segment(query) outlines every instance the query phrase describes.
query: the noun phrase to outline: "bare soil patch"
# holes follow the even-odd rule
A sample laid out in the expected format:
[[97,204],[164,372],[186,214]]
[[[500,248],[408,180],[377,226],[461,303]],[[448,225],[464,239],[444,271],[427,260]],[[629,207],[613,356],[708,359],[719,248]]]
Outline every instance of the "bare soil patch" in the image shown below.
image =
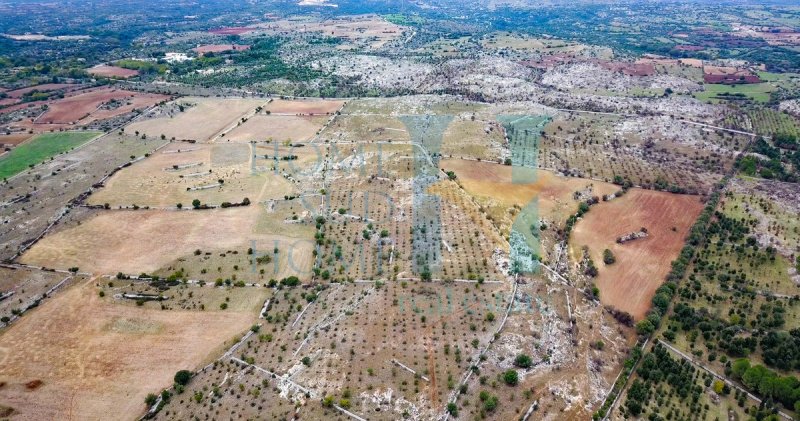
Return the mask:
[[[632,189],[623,197],[596,205],[575,226],[570,240],[572,256],[579,259],[582,253],[581,248],[587,245],[591,257],[600,271],[594,282],[599,287],[601,301],[631,314],[638,319],[642,318],[650,307],[655,290],[661,285],[670,269],[671,262],[678,255],[691,226],[703,208],[698,196],[681,195],[638,189]],[[623,244],[616,244],[616,238],[639,230],[643,227],[647,229],[649,236]],[[603,264],[603,252],[609,248],[616,257],[616,263],[609,265]]]
[[20,99],[24,94],[35,91],[42,92],[47,92],[69,88],[79,86],[74,84],[69,84],[52,83],[48,84],[42,84],[10,91],[5,93],[10,97]]
[[327,100],[290,101],[284,100],[273,100],[265,108],[273,114],[286,114],[309,115],[326,115],[334,113],[342,107],[345,101]]
[[133,132],[138,131],[149,136],[159,136],[163,135],[168,139],[174,138],[178,140],[193,140],[201,142],[208,141],[251,111],[264,104],[264,100],[252,99],[204,98],[182,98],[176,102],[184,105],[184,111],[173,116],[157,118],[136,122],[128,126],[125,131]]
[[226,139],[233,141],[242,142],[272,140],[283,142],[284,141],[302,142],[313,138],[317,132],[321,129],[327,119],[326,117],[290,116],[275,116],[257,115],[250,118],[244,123],[233,130],[226,135]]
[[88,73],[94,75],[102,77],[117,78],[125,79],[136,76],[140,73],[136,70],[123,68],[122,67],[106,65],[99,65],[91,68],[87,70]]
[[18,134],[4,135],[0,135],[0,145],[17,145],[23,142],[34,135],[27,133],[20,133]]
[[538,196],[539,210],[541,216],[550,219],[557,219],[568,216],[577,210],[578,202],[573,199],[573,194],[577,191],[585,189],[590,183],[593,188],[593,194],[599,196],[615,192],[619,187],[609,183],[579,178],[574,178],[557,176],[553,172],[542,170],[536,171],[536,181],[532,183],[513,183],[513,167],[490,162],[482,162],[454,159],[442,160],[440,167],[448,171],[454,171],[458,178],[458,182],[471,194],[478,197],[489,198],[508,208],[514,205],[524,206]]
[[192,50],[200,54],[211,53],[217,53],[231,51],[242,51],[250,49],[250,45],[230,44],[211,44],[207,45],[202,45],[192,49]]
[[[294,239],[255,232],[257,220],[261,210],[257,205],[247,207],[198,211],[161,211],[149,210],[104,212],[78,225],[45,237],[20,258],[23,262],[55,268],[76,266],[93,273],[114,274],[120,272],[135,274],[155,271],[180,258],[192,255],[195,250],[246,249],[253,240],[261,244],[271,244],[277,241],[284,244],[295,243]],[[297,259],[296,264],[304,268],[308,263],[304,252],[303,259]]]
[[224,28],[219,28],[208,31],[213,34],[220,35],[240,35],[249,32],[253,30],[253,28],[243,27],[222,27]]
[[35,122],[50,124],[66,124],[104,119],[130,112],[136,108],[146,108],[169,98],[163,95],[139,93],[107,87],[91,91],[84,92],[77,95],[60,99],[51,103],[46,113],[39,117]]
[[[100,205],[109,204],[112,208],[137,206],[144,207],[175,207],[179,203],[188,208],[196,198],[205,204],[218,206],[224,202],[239,203],[246,197],[255,202],[266,189],[269,193],[274,190],[282,197],[293,192],[292,184],[279,175],[269,172],[253,175],[248,165],[249,145],[221,143],[216,145],[174,142],[157,153],[120,171],[107,181],[104,187],[88,198],[90,204]],[[209,189],[203,186],[217,186]],[[223,180],[223,184],[219,186],[219,180]]]
[[[196,369],[219,352],[228,341],[248,328],[256,319],[254,312],[216,311],[167,311],[120,305],[112,301],[100,299],[91,281],[70,288],[24,316],[0,335],[0,381],[8,384],[0,390],[0,404],[16,411],[15,419],[28,420],[51,419],[107,419],[111,412],[132,419],[145,410],[144,396],[171,385],[173,373],[181,369]],[[86,311],[91,311],[92,317],[86,317]]]

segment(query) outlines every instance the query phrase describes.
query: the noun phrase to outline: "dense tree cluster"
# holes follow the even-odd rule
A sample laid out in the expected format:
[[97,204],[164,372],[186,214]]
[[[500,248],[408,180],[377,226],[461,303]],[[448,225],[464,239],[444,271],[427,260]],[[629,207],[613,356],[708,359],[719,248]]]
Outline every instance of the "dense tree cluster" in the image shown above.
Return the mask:
[[742,158],[738,163],[739,170],[750,176],[757,176],[767,179],[774,179],[787,182],[800,182],[800,150],[797,137],[793,134],[779,133],[774,136],[772,141],[775,146],[771,145],[766,139],[760,138],[754,142],[752,150],[756,154]]

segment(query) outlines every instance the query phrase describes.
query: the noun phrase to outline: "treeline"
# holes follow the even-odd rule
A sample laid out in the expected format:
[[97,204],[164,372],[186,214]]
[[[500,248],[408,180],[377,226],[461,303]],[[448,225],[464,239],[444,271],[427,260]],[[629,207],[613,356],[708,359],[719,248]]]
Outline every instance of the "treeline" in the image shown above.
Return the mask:
[[757,365],[751,366],[750,360],[744,359],[738,359],[725,371],[735,379],[741,381],[744,386],[749,390],[759,395],[763,398],[780,402],[784,407],[792,409],[795,411],[800,411],[800,380],[793,376],[780,376],[775,372],[761,365]]

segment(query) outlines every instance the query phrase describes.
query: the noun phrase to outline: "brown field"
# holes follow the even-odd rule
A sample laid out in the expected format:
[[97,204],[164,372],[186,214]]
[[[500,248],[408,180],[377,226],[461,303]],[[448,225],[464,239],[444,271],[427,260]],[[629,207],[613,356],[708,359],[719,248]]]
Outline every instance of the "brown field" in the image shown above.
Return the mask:
[[[104,187],[88,198],[88,203],[98,205],[109,204],[112,208],[133,206],[166,207],[173,208],[179,203],[188,208],[195,198],[208,205],[219,205],[223,202],[239,203],[246,197],[255,202],[266,198],[281,197],[294,192],[294,187],[288,180],[270,171],[252,174],[249,167],[250,145],[228,143],[212,144],[192,144],[181,142],[174,142],[148,158],[118,172],[106,182]],[[186,189],[217,184],[220,179],[224,181],[223,186],[192,191]],[[183,169],[174,170],[173,166],[194,165]]]
[[335,113],[344,105],[344,101],[328,100],[289,101],[285,100],[273,100],[264,108],[274,114],[287,114],[310,115],[326,115]]
[[594,195],[600,196],[618,191],[618,187],[609,183],[579,178],[560,177],[549,171],[537,170],[536,183],[517,184],[512,182],[512,167],[490,162],[483,162],[455,159],[447,159],[441,161],[440,167],[448,171],[454,171],[458,178],[458,182],[471,194],[479,198],[485,198],[507,209],[514,205],[525,206],[534,198],[538,196],[539,210],[541,218],[560,220],[575,212],[579,203],[573,199],[573,192],[585,189],[588,184],[592,186]]
[[[105,274],[153,272],[176,260],[193,254],[194,250],[223,250],[246,249],[254,240],[261,244],[271,244],[276,241],[282,244],[295,243],[297,239],[256,232],[258,218],[264,217],[263,210],[255,204],[248,207],[199,211],[165,211],[149,210],[104,212],[78,225],[51,234],[44,238],[21,257],[22,262],[56,268],[77,266],[86,271]],[[311,243],[296,246],[305,249],[294,252],[294,263],[303,269],[310,265]]]
[[377,15],[357,15],[359,16],[343,17],[335,19],[327,19],[323,21],[316,21],[304,19],[290,19],[275,21],[258,25],[259,28],[278,34],[287,34],[299,32],[319,32],[332,37],[340,38],[352,44],[362,44],[372,49],[379,48],[402,35],[403,27],[389,22]]
[[[126,419],[134,419],[145,410],[144,397],[171,385],[174,373],[181,369],[196,369],[216,356],[255,321],[257,313],[252,311],[165,311],[118,304],[112,299],[100,299],[93,279],[59,293],[38,308],[28,313],[0,335],[0,380],[5,386],[0,389],[0,405],[13,408],[16,420],[69,419],[101,420],[113,413]],[[88,310],[93,317],[85,317]]]
[[[163,95],[138,93],[106,87],[95,90],[82,92],[76,95],[57,100],[49,104],[49,110],[37,119],[35,123],[56,124],[66,124],[99,120],[116,116],[129,112],[136,108],[146,108],[169,98]],[[101,109],[100,107],[112,100],[122,101],[123,105],[110,109]]]
[[7,95],[11,98],[21,98],[25,94],[33,91],[46,92],[69,88],[80,86],[73,84],[60,84],[52,83],[50,84],[43,84],[19,89],[6,92]]
[[322,127],[327,119],[326,117],[312,117],[257,115],[250,118],[244,123],[226,134],[226,140],[241,142],[272,140],[281,142],[286,141],[302,142],[310,140]]
[[230,44],[211,44],[207,45],[202,45],[192,49],[192,50],[200,54],[211,53],[215,53],[231,51],[242,51],[250,49],[250,45]]
[[178,140],[194,140],[202,142],[208,141],[241,118],[264,104],[263,100],[254,99],[182,98],[177,101],[181,104],[192,104],[185,111],[173,117],[161,117],[136,122],[128,126],[125,130],[131,132],[138,131],[149,136],[159,136],[163,135],[167,138],[174,138]]
[[115,66],[105,65],[97,65],[87,70],[88,73],[96,76],[114,78],[118,78],[125,79],[136,76],[140,73],[136,70],[123,68]]
[[[0,267],[0,295],[8,293],[14,293],[8,298],[0,301],[0,317],[6,317],[13,318],[15,310],[23,310],[31,306],[45,294],[50,289],[69,276],[62,273],[52,272],[22,268]],[[74,278],[66,281],[66,285],[72,282],[79,282]],[[0,322],[0,326],[4,326],[4,323]]]
[[33,136],[28,133],[16,133],[9,135],[0,135],[0,145],[18,145]]
[[208,32],[213,34],[220,35],[238,35],[249,32],[253,30],[253,28],[243,27],[223,27],[225,28],[220,28],[209,30]]
[[374,142],[378,141],[387,142],[395,141],[408,142],[410,138],[406,127],[401,121],[396,118],[388,116],[343,115],[335,118],[329,126],[321,133],[320,140],[333,143],[342,141],[349,142],[357,141],[368,142]]
[[[580,259],[582,246],[587,246],[591,257],[600,271],[595,281],[600,290],[600,298],[603,303],[627,312],[640,320],[650,307],[655,290],[661,285],[670,269],[671,261],[677,257],[691,226],[703,208],[698,196],[680,195],[632,188],[625,196],[595,206],[575,226],[570,240],[572,257]],[[616,244],[616,238],[638,230],[646,227],[650,236],[623,244]],[[611,265],[604,265],[602,258],[603,251],[606,247],[613,252],[617,261]]]
[[466,118],[459,118],[454,120],[443,134],[441,151],[442,155],[451,157],[481,159],[494,161],[499,160],[504,140],[504,132],[497,124],[479,120],[471,121]]

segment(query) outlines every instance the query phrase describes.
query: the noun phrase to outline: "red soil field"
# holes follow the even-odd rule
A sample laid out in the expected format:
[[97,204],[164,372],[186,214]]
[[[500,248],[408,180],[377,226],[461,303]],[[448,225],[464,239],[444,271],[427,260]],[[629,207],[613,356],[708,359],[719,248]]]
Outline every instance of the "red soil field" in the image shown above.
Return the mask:
[[35,90],[41,92],[46,92],[53,91],[61,89],[71,88],[79,86],[74,84],[43,84],[20,89],[9,91],[6,93],[9,97],[14,98],[21,98],[24,94]]
[[230,51],[242,51],[251,49],[249,45],[231,44],[211,44],[207,45],[203,45],[192,49],[194,51],[200,54],[209,53],[216,53]]
[[[570,251],[575,260],[581,259],[583,246],[588,246],[590,255],[600,272],[594,282],[600,290],[600,299],[602,303],[630,313],[638,320],[644,317],[651,306],[651,300],[656,290],[664,281],[674,259],[678,256],[690,228],[704,207],[698,196],[682,195],[633,188],[625,196],[595,205],[575,226],[570,239]],[[615,243],[618,237],[640,230],[644,226],[648,231],[648,237],[621,244]],[[616,257],[616,263],[607,266],[603,262],[603,250],[609,248]]]
[[137,70],[127,69],[115,66],[103,65],[99,65],[91,68],[86,71],[91,74],[102,77],[119,78],[124,78],[122,79],[133,77],[138,75],[139,73]]
[[[105,87],[100,89],[84,92],[80,94],[55,101],[50,104],[48,111],[36,120],[36,124],[67,124],[84,120],[88,118],[92,120],[104,119],[129,112],[135,108],[142,108],[151,106],[161,101],[170,99],[166,96],[153,94],[145,94]],[[126,100],[125,104],[116,108],[106,110],[97,108],[113,99]]]
[[220,35],[238,35],[249,32],[254,30],[253,28],[243,27],[223,27],[225,28],[220,28],[209,30],[210,33]]

